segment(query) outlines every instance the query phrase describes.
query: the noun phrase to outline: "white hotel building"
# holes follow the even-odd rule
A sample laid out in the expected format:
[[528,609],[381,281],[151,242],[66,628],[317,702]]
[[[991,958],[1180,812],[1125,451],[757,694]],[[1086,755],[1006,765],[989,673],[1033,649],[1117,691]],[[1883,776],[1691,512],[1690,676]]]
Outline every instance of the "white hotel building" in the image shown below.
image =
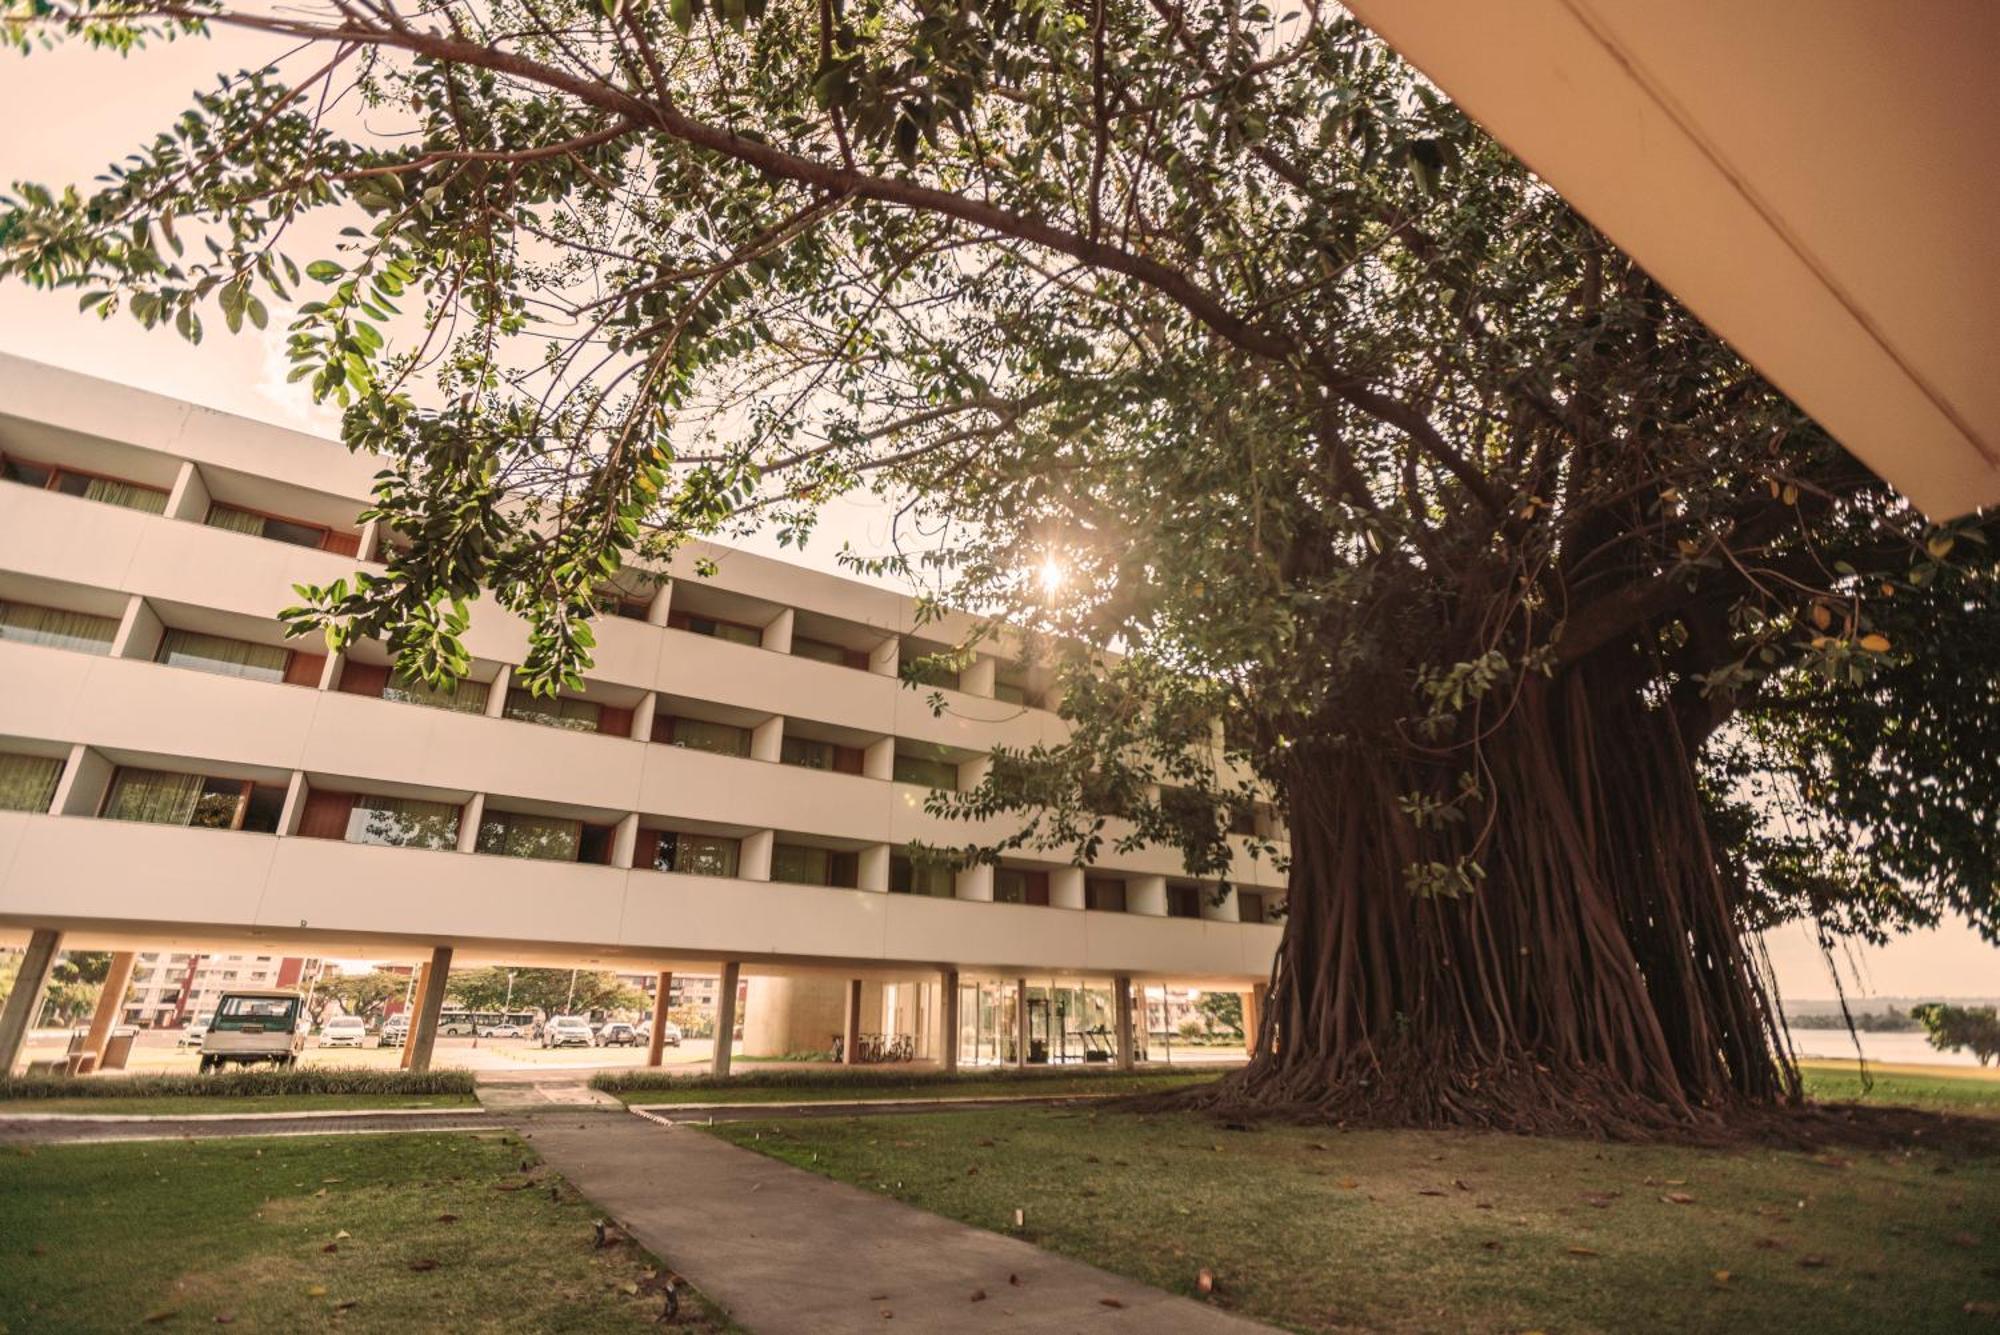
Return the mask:
[[[431,972],[498,962],[748,978],[743,1048],[772,1053],[827,1049],[838,1034],[901,1035],[916,1055],[942,1064],[1143,1055],[1130,1029],[1132,987],[1168,985],[1252,992],[1269,976],[1284,886],[1268,860],[1238,855],[1235,891],[1222,903],[1185,878],[1171,848],[1110,855],[1092,868],[1016,859],[954,871],[906,858],[911,840],[950,845],[1004,832],[926,815],[928,789],[976,783],[991,746],[1055,739],[1063,728],[1034,673],[985,655],[945,689],[942,716],[897,675],[903,660],[937,651],[962,627],[917,626],[913,601],[880,588],[726,548],[695,546],[658,585],[635,580],[601,621],[586,690],[551,704],[508,688],[526,639],[522,623],[488,602],[474,605],[471,679],[446,698],[395,679],[379,645],[328,658],[315,640],[285,641],[275,617],[299,582],[324,583],[376,558],[385,534],[355,524],[378,464],[329,442],[17,359],[0,361],[0,938],[30,942],[20,992],[32,993],[54,949],[429,959]],[[27,1021],[12,1004],[0,1018],[0,1061],[13,1065]],[[691,574],[701,555],[720,566],[712,579]]]

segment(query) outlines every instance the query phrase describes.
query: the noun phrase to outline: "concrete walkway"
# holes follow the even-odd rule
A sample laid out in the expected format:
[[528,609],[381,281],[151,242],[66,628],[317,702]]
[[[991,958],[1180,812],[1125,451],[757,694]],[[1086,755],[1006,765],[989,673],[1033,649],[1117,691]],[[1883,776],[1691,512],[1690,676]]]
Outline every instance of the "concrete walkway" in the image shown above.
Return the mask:
[[1251,1335],[1267,1327],[1040,1250],[787,1165],[694,1130],[607,1111],[577,1110],[566,1116],[538,1115],[516,1123],[544,1159],[639,1241],[721,1305],[754,1335],[839,1335],[843,1332],[1033,1332],[1038,1335],[1104,1331],[1152,1335]]

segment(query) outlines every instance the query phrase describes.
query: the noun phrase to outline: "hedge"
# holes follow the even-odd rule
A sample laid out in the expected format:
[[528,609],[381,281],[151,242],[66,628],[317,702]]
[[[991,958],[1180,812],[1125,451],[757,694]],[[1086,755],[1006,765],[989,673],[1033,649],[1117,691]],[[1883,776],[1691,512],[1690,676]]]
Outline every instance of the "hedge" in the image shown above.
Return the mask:
[[136,1098],[170,1096],[196,1096],[222,1099],[279,1095],[468,1095],[474,1093],[474,1076],[467,1070],[383,1071],[305,1066],[291,1069],[268,1069],[196,1074],[70,1077],[58,1076],[0,1077],[0,1101],[69,1098]]

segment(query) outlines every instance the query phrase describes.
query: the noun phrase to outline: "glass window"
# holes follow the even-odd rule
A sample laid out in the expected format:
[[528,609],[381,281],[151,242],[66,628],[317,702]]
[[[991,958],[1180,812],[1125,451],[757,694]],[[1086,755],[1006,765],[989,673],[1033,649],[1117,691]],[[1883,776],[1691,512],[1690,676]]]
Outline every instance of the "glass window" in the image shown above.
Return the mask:
[[114,479],[94,477],[57,468],[54,472],[53,489],[71,495],[158,515],[164,512],[168,496],[166,491]]
[[363,795],[356,798],[348,819],[346,840],[354,843],[447,850],[456,849],[461,811],[457,805],[443,802]]
[[773,850],[771,880],[799,884],[853,888],[857,882],[858,856],[851,852],[843,852],[808,846],[776,844]]
[[139,769],[120,769],[116,774],[103,811],[104,818],[184,826],[232,828],[243,800],[245,784],[234,780],[209,779],[204,776]]
[[1027,702],[1027,695],[1024,687],[1010,682],[996,681],[994,688],[994,698],[1001,701],[1024,706]]
[[944,657],[905,646],[905,652],[903,672],[906,680],[922,686],[957,690],[960,683],[959,673],[952,668]]
[[663,832],[659,836],[654,862],[654,869],[691,875],[734,877],[738,873],[740,845],[736,839],[719,836],[677,832]]
[[484,714],[489,703],[491,688],[488,683],[462,679],[451,687],[435,687],[420,679],[413,679],[397,673],[392,675],[383,687],[382,698],[472,714]]
[[1168,916],[1179,918],[1200,918],[1203,892],[1202,887],[1187,885],[1169,885],[1167,889],[1167,902]]
[[900,751],[895,755],[893,775],[896,781],[926,786],[935,789],[954,791],[958,790],[958,768],[953,762],[909,754]]
[[1267,919],[1265,896],[1261,893],[1239,890],[1237,895],[1239,921],[1246,923],[1264,923]]
[[596,702],[563,697],[553,699],[535,696],[526,690],[512,689],[507,694],[506,716],[513,719],[577,731],[596,732],[600,730],[602,709]]
[[744,757],[751,753],[751,733],[749,729],[727,724],[687,718],[675,717],[666,720],[665,740],[671,745],[727,756]]
[[0,752],[0,810],[46,813],[52,802],[66,762],[60,759]]
[[614,588],[600,590],[594,597],[595,607],[602,613],[623,618],[644,621],[648,619],[651,603],[651,595],[638,593],[628,594]]
[[476,844],[477,851],[511,857],[575,862],[579,852],[582,826],[580,821],[510,812],[489,812],[481,822]]
[[670,627],[731,642],[753,646],[762,646],[762,632],[760,628],[717,618],[685,613],[670,613],[669,622]]
[[265,518],[260,514],[217,503],[211,505],[204,521],[206,525],[229,531],[259,536],[263,533]]
[[995,870],[994,898],[996,902],[1046,906],[1050,903],[1048,873],[1016,868],[1000,867]]
[[167,665],[270,682],[282,682],[291,651],[231,638],[169,629],[164,636],[156,660]]
[[47,646],[99,655],[109,654],[118,629],[118,619],[19,603],[0,603],[0,639]]
[[210,526],[315,549],[326,547],[328,531],[325,527],[278,518],[220,503],[211,504],[205,523]]
[[51,468],[12,458],[0,459],[0,478],[38,488],[48,488],[55,472]]
[[321,548],[326,544],[327,530],[321,527],[273,517],[264,517],[262,535],[267,539],[315,549]]
[[869,657],[865,651],[850,649],[844,646],[810,638],[794,636],[791,651],[793,655],[841,666],[866,669]]
[[928,860],[918,861],[904,855],[892,855],[890,870],[890,892],[951,899],[956,893],[956,869],[948,862]]
[[246,832],[276,833],[281,819],[286,795],[285,787],[266,784],[252,784],[244,806],[240,828]]

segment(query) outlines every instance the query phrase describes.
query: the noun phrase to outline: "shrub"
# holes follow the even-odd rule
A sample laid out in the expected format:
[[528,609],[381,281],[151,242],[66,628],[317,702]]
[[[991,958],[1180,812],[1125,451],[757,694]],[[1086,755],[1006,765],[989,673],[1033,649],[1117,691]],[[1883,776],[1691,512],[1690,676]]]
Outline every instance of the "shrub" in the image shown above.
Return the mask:
[[173,1096],[196,1096],[222,1099],[290,1094],[301,1095],[351,1094],[406,1095],[472,1094],[475,1086],[471,1071],[443,1070],[424,1072],[358,1070],[307,1066],[285,1070],[252,1070],[199,1074],[69,1077],[59,1076],[0,1077],[0,1100],[34,1100],[64,1098],[135,1098]]

